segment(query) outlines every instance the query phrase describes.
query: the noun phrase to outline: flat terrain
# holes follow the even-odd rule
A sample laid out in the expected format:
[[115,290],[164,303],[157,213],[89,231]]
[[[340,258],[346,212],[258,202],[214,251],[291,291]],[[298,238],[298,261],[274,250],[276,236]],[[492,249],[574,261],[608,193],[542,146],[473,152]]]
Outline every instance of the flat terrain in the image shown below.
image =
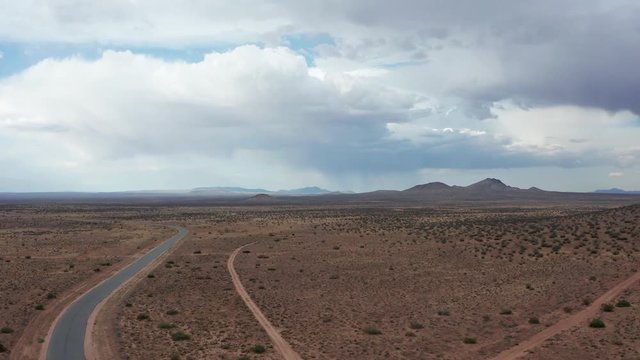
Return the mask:
[[[118,357],[132,359],[279,359],[266,333],[237,294],[226,266],[232,252],[244,244],[234,263],[245,289],[276,329],[303,359],[490,359],[552,325],[578,314],[604,293],[640,270],[640,206],[613,207],[609,204],[568,203],[550,204],[472,203],[427,207],[385,206],[295,206],[277,205],[227,206],[123,206],[111,221],[130,229],[127,234],[140,237],[142,222],[179,224],[188,228],[191,236],[135,286],[124,290],[104,307],[110,311],[98,318],[98,325],[114,336],[103,339]],[[606,328],[591,328],[586,320],[534,347],[525,359],[549,359],[554,353],[564,359],[638,359],[640,344],[640,284],[635,283],[612,301],[614,312],[597,311],[595,316],[603,320]],[[93,250],[112,255],[108,239]],[[34,231],[24,226],[5,226],[6,232]],[[0,334],[0,343],[11,345],[11,334]],[[10,260],[28,261],[25,253],[17,253]],[[618,300],[628,300],[631,307],[615,307]],[[16,242],[2,240],[2,246],[16,248]],[[134,252],[138,246],[132,239],[127,251]],[[62,253],[71,246],[56,241]],[[82,264],[90,274],[96,263]],[[51,290],[41,284],[41,297]],[[111,225],[111,236],[120,228]],[[75,207],[67,205],[60,207],[68,211]],[[49,217],[57,212],[46,210]],[[29,207],[19,211],[36,211]]]
[[[275,326],[284,329],[283,335],[305,359],[318,358],[415,358],[468,359],[489,358],[582,308],[604,291],[637,270],[640,208],[633,207],[597,213],[577,214],[554,209],[513,210],[505,209],[448,212],[411,209],[331,212],[311,217],[323,220],[306,231],[296,233],[295,238],[278,234],[247,248],[249,252],[238,258],[239,271],[253,297]],[[582,358],[593,355],[585,350]]]
[[[126,262],[133,256],[161,240],[173,230],[129,220],[122,220],[123,213],[118,209],[84,207],[31,206],[27,207],[0,207],[0,305],[1,309],[0,326],[4,331],[0,332],[0,343],[8,350],[0,354],[0,359],[7,359],[29,322],[40,316],[63,299],[69,290],[77,286],[101,278],[104,274]],[[48,323],[35,325],[36,336],[44,339],[48,330]]]

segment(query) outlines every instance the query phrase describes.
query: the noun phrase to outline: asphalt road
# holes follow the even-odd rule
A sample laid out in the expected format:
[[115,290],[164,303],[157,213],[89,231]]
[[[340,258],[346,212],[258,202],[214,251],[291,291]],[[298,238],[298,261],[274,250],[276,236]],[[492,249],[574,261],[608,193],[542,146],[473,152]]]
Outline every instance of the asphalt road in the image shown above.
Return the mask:
[[68,307],[57,323],[52,333],[47,351],[47,360],[85,360],[84,341],[88,319],[97,305],[116,289],[169,249],[189,232],[183,227],[176,227],[178,233],[162,243],[131,264],[83,295]]

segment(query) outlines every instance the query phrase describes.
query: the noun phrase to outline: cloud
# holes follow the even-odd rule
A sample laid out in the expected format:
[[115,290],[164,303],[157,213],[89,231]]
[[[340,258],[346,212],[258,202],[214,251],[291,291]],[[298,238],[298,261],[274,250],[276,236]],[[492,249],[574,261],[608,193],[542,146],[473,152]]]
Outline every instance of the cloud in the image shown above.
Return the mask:
[[[319,181],[387,176],[412,176],[424,168],[481,169],[548,167],[569,168],[607,166],[624,169],[640,167],[638,104],[635,94],[640,93],[640,76],[635,65],[640,55],[640,6],[633,0],[539,1],[524,4],[506,0],[472,1],[355,0],[346,2],[317,0],[256,2],[248,0],[232,2],[111,1],[98,4],[85,0],[31,0],[16,2],[0,0],[3,11],[0,36],[5,41],[45,47],[49,44],[75,44],[79,47],[138,50],[96,50],[96,58],[55,54],[11,77],[0,78],[0,140],[3,144],[2,165],[28,175],[56,173],[62,183],[81,178],[90,183],[109,178],[108,171],[142,171],[139,178],[172,180],[170,161],[188,165],[191,175],[207,184],[214,178],[238,182],[260,178],[273,183]],[[194,60],[191,51],[214,48],[226,51],[204,50],[205,56]],[[160,58],[162,48],[178,55],[172,60]],[[83,176],[64,177],[58,169],[79,174]],[[272,175],[264,165],[282,172]],[[238,176],[222,174],[225,167]],[[611,170],[596,170],[602,176]]]
[[[510,136],[497,136],[493,130],[460,126],[467,121],[461,111],[438,105],[430,106],[421,94],[382,85],[378,76],[371,77],[309,67],[302,56],[287,48],[261,48],[254,46],[241,46],[229,51],[207,54],[201,62],[168,61],[127,51],[105,51],[99,59],[91,60],[75,57],[58,60],[48,59],[15,76],[0,81],[0,137],[7,145],[1,161],[27,163],[41,171],[79,173],[89,182],[102,181],[98,175],[111,169],[118,174],[135,168],[149,177],[171,170],[170,162],[190,164],[192,173],[203,179],[209,176],[211,164],[226,164],[217,168],[235,168],[244,180],[271,176],[272,182],[284,174],[265,175],[262,164],[268,163],[273,168],[289,169],[289,174],[305,173],[314,178],[367,176],[374,173],[410,173],[426,167],[475,168],[523,167],[538,164],[571,166],[577,155],[567,151],[546,153],[516,148]],[[230,165],[229,159],[242,159],[240,164]],[[201,159],[199,166],[192,158]]]
[[624,173],[620,172],[611,172],[607,175],[610,177],[620,177],[624,176]]

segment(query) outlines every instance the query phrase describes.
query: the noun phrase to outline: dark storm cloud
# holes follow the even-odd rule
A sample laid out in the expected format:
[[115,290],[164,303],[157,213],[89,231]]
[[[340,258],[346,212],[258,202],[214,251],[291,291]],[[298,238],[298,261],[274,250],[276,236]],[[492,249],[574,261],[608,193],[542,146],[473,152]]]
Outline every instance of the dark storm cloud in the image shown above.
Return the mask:
[[[602,108],[613,111],[627,109],[640,114],[640,102],[636,100],[640,89],[640,73],[637,69],[640,58],[640,4],[636,1],[518,1],[502,0],[480,1],[363,1],[305,3],[305,8],[312,7],[314,12],[300,11],[299,15],[311,23],[326,21],[330,23],[341,22],[361,27],[363,33],[350,39],[348,32],[335,34],[338,38],[343,37],[346,50],[342,54],[363,60],[368,56],[379,56],[383,49],[427,54],[444,48],[462,47],[495,53],[503,70],[502,79],[493,84],[463,83],[456,93],[466,95],[470,100],[491,102],[510,97],[535,105],[572,104],[582,106]],[[314,18],[304,17],[313,12]],[[302,5],[290,5],[295,9]]]

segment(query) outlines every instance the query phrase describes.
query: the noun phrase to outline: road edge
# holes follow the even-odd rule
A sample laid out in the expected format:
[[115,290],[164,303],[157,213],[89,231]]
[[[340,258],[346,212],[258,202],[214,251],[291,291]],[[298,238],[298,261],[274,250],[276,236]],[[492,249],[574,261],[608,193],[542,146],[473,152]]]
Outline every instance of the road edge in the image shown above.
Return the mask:
[[175,251],[180,244],[188,238],[189,234],[188,228],[185,226],[166,225],[169,227],[173,227],[179,232],[179,228],[183,228],[187,231],[185,235],[168,249],[154,260],[134,275],[119,286],[113,291],[95,307],[88,319],[84,339],[84,354],[86,360],[96,360],[100,359],[99,352],[95,351],[97,347],[93,335],[97,317],[100,311],[107,302],[123,290],[123,288],[134,285],[143,279],[145,275],[154,269],[171,254]]

